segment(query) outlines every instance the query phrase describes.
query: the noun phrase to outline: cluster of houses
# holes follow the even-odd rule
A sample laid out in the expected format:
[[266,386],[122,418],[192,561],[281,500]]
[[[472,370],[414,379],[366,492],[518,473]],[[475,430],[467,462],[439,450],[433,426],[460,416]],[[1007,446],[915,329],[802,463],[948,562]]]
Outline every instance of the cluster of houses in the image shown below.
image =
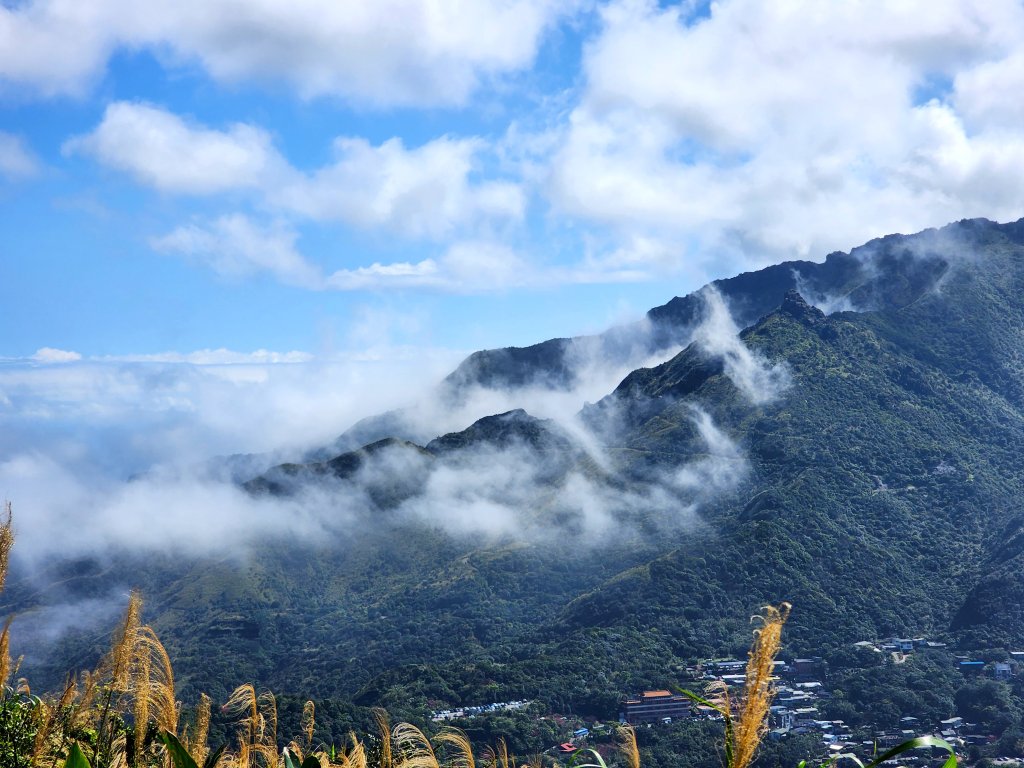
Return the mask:
[[531,700],[518,700],[520,701],[497,702],[483,705],[433,711],[430,716],[432,721],[440,722],[494,713],[502,711],[509,711],[521,709],[530,704]]
[[[903,717],[897,729],[875,730],[870,741],[857,742],[852,728],[840,720],[823,720],[819,712],[819,703],[831,696],[824,683],[828,670],[820,656],[775,662],[776,693],[769,715],[769,739],[778,740],[799,734],[819,733],[823,746],[834,755],[888,748],[920,735],[933,732],[956,748],[989,743],[991,737],[977,732],[978,728],[957,716],[937,723],[920,723],[916,717]],[[621,706],[620,721],[634,725],[672,722],[684,719],[721,719],[721,714],[711,707],[699,705],[683,694],[664,690],[655,690],[625,699]],[[741,688],[745,681],[746,662],[741,660],[715,660],[686,668],[695,689],[702,689],[712,682],[724,683],[731,688]],[[984,662],[968,656],[954,656],[955,662],[965,675],[985,675],[1000,680],[1009,680],[1020,670],[1024,673],[1024,652],[1011,652],[1009,660],[1001,662]],[[920,638],[892,638],[880,642],[862,641],[856,647],[893,655],[898,663],[917,650],[946,648],[945,644]],[[903,762],[916,762],[910,758]]]
[[[771,712],[771,725],[780,735],[798,729],[807,729],[817,722],[816,701],[827,694],[821,681],[824,677],[825,665],[821,657],[795,659],[788,664],[782,661],[775,661],[775,677],[780,681],[776,686],[776,694]],[[685,695],[664,690],[646,692],[622,701],[620,721],[634,725],[659,722],[668,723],[681,719],[720,719],[722,715],[713,708],[693,702]],[[744,684],[746,662],[741,660],[716,660],[687,669],[697,688],[702,688],[715,681],[723,683],[731,688],[739,688]]]

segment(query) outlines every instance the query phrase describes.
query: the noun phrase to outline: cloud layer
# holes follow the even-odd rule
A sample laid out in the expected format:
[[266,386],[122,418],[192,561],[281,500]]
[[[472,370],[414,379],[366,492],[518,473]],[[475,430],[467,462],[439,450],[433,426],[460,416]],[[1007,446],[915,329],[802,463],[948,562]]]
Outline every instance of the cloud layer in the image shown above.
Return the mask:
[[148,48],[177,66],[198,66],[219,82],[275,81],[289,85],[304,96],[337,95],[369,106],[462,104],[483,80],[530,66],[544,30],[570,8],[568,3],[551,0],[482,0],[436,3],[425,0],[393,0],[357,5],[308,0],[287,3],[269,0],[247,3],[186,0],[173,4],[103,0],[83,6],[52,0],[33,0],[0,8],[0,82],[29,87],[45,94],[81,94],[102,75],[110,57],[122,49]]

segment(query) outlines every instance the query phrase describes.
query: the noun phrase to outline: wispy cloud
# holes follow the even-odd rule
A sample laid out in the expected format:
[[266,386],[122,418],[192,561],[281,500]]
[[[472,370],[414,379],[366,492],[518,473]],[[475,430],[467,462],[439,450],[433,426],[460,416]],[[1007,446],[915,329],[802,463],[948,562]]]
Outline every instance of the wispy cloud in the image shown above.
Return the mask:
[[74,351],[64,350],[48,347],[43,347],[38,350],[32,355],[32,359],[38,362],[47,363],[63,363],[81,360],[81,354]]
[[705,307],[704,317],[694,333],[694,341],[709,354],[722,359],[725,373],[749,401],[755,404],[763,404],[776,399],[789,386],[791,381],[788,369],[784,364],[772,364],[750,349],[740,337],[740,331],[732,317],[720,292],[710,285],[700,291]]
[[0,176],[15,180],[31,178],[39,173],[40,167],[40,162],[21,137],[8,133],[0,131]]
[[241,214],[223,216],[207,224],[190,224],[181,226],[166,235],[153,239],[150,244],[158,251],[172,253],[209,267],[221,275],[239,277],[266,272],[287,284],[316,289],[323,287],[323,278],[318,269],[304,258],[296,249],[297,232],[285,225],[260,226]]

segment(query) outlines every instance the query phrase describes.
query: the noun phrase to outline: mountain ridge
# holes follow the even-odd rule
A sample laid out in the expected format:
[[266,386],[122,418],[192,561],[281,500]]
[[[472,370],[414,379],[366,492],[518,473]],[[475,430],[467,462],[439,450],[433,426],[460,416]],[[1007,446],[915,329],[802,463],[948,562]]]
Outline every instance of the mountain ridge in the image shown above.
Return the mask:
[[[760,605],[789,598],[797,607],[787,637],[793,652],[824,654],[885,634],[926,632],[972,647],[1011,647],[1024,641],[1021,611],[1024,474],[1017,462],[1024,445],[1024,220],[1008,225],[969,219],[938,230],[881,238],[813,267],[778,265],[662,305],[673,318],[698,317],[688,345],[655,366],[632,370],[598,402],[584,406],[571,429],[519,409],[486,416],[420,445],[396,435],[307,464],[283,465],[247,487],[257,497],[316,490],[340,522],[314,544],[277,542],[247,562],[185,569],[170,557],[140,575],[170,649],[197,668],[185,686],[213,690],[225,680],[253,679],[283,691],[409,707],[490,697],[561,697],[579,711],[605,714],[623,693],[663,681],[667,669],[703,656],[742,651],[749,639],[745,618]],[[217,637],[217,657],[205,657],[202,642]],[[122,563],[114,576],[128,579],[135,570]],[[365,505],[346,518],[352,498]]]

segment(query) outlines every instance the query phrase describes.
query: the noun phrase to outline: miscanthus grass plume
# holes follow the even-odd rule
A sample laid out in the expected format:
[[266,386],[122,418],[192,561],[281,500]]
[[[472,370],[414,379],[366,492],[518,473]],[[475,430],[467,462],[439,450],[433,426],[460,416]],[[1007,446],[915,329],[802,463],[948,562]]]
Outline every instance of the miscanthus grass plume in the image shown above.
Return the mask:
[[722,716],[725,727],[724,744],[725,768],[747,768],[752,762],[767,730],[771,703],[775,693],[773,674],[775,660],[781,647],[781,632],[791,610],[790,604],[784,602],[778,606],[767,606],[751,620],[760,625],[753,631],[754,639],[748,655],[743,690],[737,698],[725,683],[717,681],[710,686],[706,698],[684,689],[684,694],[699,705],[711,707]]

